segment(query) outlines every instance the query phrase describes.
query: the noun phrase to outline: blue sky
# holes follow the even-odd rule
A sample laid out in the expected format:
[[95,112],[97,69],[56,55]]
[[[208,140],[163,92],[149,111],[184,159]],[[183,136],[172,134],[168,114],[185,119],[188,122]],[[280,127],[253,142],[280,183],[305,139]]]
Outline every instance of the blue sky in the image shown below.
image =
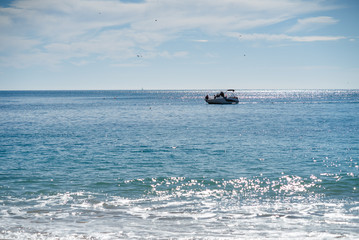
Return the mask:
[[229,88],[245,89],[359,89],[359,1],[353,0],[169,0],[124,1],[113,0],[0,0],[0,90],[95,89],[221,89]]

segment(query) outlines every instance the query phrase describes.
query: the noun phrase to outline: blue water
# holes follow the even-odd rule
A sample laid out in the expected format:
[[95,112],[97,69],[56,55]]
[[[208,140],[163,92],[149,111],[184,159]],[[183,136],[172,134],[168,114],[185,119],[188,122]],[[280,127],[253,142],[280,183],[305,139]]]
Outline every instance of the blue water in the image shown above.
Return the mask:
[[215,94],[211,91],[0,91],[0,239],[9,239],[224,239],[330,239],[334,238],[359,239],[359,90],[299,90],[295,91],[277,90],[239,90],[239,105],[207,105],[204,100],[205,94]]

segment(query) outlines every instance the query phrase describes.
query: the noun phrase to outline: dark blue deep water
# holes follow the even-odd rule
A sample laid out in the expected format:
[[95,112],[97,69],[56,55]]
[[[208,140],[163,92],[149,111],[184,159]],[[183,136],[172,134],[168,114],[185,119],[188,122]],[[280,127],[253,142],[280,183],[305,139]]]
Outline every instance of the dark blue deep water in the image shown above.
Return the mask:
[[215,93],[210,91],[0,91],[0,239],[8,239],[223,239],[336,239],[359,239],[359,90],[300,90],[296,91],[276,90],[239,90],[239,105],[206,105],[204,95]]

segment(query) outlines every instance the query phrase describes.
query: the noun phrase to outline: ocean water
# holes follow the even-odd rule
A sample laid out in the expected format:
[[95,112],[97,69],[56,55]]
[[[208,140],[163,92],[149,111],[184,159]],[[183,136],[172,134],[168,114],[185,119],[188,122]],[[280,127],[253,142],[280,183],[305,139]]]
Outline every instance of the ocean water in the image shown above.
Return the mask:
[[359,239],[359,90],[238,90],[240,103],[236,105],[207,105],[203,96],[214,91],[145,91],[0,91],[0,239],[289,239]]

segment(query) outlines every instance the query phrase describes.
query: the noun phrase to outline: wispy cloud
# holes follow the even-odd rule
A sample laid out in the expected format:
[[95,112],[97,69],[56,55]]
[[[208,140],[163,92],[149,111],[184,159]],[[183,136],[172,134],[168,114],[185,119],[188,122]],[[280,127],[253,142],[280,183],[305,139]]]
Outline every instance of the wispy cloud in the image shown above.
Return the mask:
[[209,41],[206,39],[199,39],[197,40],[191,40],[194,42],[205,43]]
[[321,16],[319,17],[315,17],[302,19],[298,19],[296,25],[295,25],[291,28],[290,28],[288,32],[309,31],[311,31],[316,30],[325,26],[326,26],[338,23],[339,22],[338,20],[331,17],[325,16]]
[[302,42],[308,42],[325,41],[335,41],[343,39],[346,39],[346,37],[342,36],[289,36],[289,38],[291,41]]
[[[311,1],[299,0],[295,1],[289,0],[224,0],[220,1],[204,0],[193,1],[189,0],[176,1],[160,0],[148,0],[138,3],[131,3],[114,0],[104,1],[100,0],[18,0],[11,3],[9,7],[0,7],[0,65],[17,67],[30,65],[59,64],[64,62],[85,64],[94,60],[108,60],[115,64],[121,64],[124,60],[134,58],[140,53],[145,53],[146,57],[180,57],[187,56],[189,52],[181,51],[176,53],[162,54],[168,50],[160,48],[163,44],[169,41],[175,41],[182,38],[182,33],[192,31],[200,32],[205,38],[196,42],[205,42],[212,36],[227,37],[227,32],[253,30],[259,27],[270,26],[294,18],[299,15],[327,10],[333,7],[320,0]],[[254,34],[245,36],[246,40],[263,39],[270,39],[300,41],[317,41],[334,40],[339,37],[293,37],[286,35],[268,35]],[[337,21],[329,17],[320,19],[302,20],[292,29],[299,29],[310,21],[323,24]]]
[[240,40],[255,41],[259,40],[272,41],[284,41],[303,42],[307,42],[326,41],[334,41],[339,40],[347,38],[343,36],[293,36],[285,34],[249,34],[231,33],[227,33],[228,36],[236,38]]

